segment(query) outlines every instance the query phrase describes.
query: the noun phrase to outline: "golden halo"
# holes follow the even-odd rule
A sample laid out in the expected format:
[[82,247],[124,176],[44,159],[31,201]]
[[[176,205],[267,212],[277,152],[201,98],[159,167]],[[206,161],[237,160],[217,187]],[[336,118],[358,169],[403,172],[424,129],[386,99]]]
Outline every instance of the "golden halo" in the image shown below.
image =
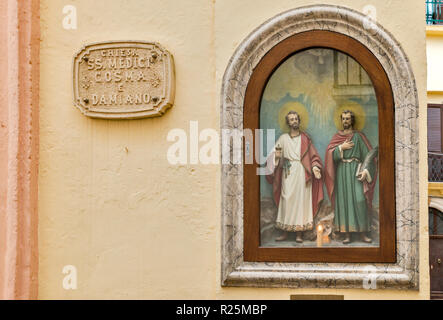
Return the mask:
[[350,110],[354,113],[355,117],[354,130],[356,130],[361,131],[364,127],[365,126],[366,114],[362,106],[356,102],[352,101],[346,101],[346,102],[338,107],[334,112],[334,121],[335,125],[338,130],[343,130],[343,128],[341,120],[341,116],[342,112],[346,110]]
[[294,111],[298,113],[301,119],[300,128],[301,131],[305,131],[308,126],[309,122],[309,114],[305,106],[302,104],[298,102],[288,102],[281,107],[279,111],[278,117],[279,125],[283,133],[284,132],[288,132],[289,128],[286,122],[285,116],[287,115],[289,111]]

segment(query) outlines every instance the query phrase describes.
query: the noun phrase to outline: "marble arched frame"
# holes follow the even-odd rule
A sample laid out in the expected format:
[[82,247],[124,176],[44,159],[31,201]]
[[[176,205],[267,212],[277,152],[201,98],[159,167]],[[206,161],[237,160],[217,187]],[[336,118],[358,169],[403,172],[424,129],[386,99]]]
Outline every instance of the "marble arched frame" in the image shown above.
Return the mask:
[[408,59],[400,45],[389,32],[366,16],[354,10],[344,7],[325,5],[317,5],[293,9],[280,14],[265,22],[251,33],[238,47],[229,62],[222,81],[221,104],[221,130],[243,129],[243,105],[246,88],[255,67],[266,53],[279,42],[298,33],[314,30],[329,30],[346,35],[360,42],[374,54],[384,68],[392,88],[394,99],[395,134],[396,222],[397,256],[396,263],[289,263],[263,262],[244,262],[243,257],[243,165],[231,163],[222,165],[221,179],[222,219],[221,282],[222,286],[278,287],[361,288],[370,281],[376,280],[377,288],[419,290],[419,231],[418,138],[418,97],[414,76]]

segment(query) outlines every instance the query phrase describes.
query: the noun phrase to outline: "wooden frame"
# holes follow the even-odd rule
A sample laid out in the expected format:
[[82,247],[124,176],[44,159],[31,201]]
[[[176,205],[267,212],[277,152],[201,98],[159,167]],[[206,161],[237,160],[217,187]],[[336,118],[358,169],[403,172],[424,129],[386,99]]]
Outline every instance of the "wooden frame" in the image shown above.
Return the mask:
[[244,261],[265,262],[379,262],[396,263],[395,188],[394,135],[394,106],[392,89],[387,76],[382,66],[375,56],[363,45],[355,39],[336,32],[315,30],[296,34],[282,41],[275,46],[263,57],[254,70],[247,86],[244,102],[244,129],[254,130],[259,128],[260,104],[263,92],[269,78],[279,65],[290,56],[299,51],[310,48],[317,47],[334,49],[342,52],[354,58],[365,70],[373,83],[378,103],[379,125],[379,148],[380,222],[380,246],[376,248],[370,247],[326,248],[270,248],[260,247],[260,176],[256,174],[258,163],[244,164],[244,235],[243,239],[244,251]]

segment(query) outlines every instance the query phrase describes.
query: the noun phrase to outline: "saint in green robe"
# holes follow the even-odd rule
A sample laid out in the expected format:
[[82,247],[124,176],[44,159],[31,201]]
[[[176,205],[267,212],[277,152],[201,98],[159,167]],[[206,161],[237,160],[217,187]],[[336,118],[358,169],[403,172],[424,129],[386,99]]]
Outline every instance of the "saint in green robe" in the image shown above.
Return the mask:
[[[375,182],[376,173],[374,161],[367,168],[367,178],[363,181],[359,181],[357,177],[359,167],[365,159],[371,147],[369,143],[362,133],[354,132],[346,135],[339,131],[332,139],[328,149],[332,154],[335,176],[333,180],[333,185],[332,200],[335,210],[334,223],[338,232],[366,232],[370,231],[370,223],[368,206],[368,191],[373,194],[373,189]],[[351,140],[354,144],[353,148],[346,150],[340,151],[339,146],[347,139]],[[372,195],[369,198],[372,202]]]

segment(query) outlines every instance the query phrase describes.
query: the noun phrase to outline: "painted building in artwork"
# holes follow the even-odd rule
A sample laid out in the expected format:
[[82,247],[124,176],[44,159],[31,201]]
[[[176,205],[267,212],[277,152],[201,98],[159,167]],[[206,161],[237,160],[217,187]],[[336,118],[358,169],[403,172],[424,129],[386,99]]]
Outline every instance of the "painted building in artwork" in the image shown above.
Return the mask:
[[[212,0],[177,1],[115,0],[5,0],[0,3],[1,24],[0,92],[0,155],[0,298],[8,299],[288,299],[303,295],[337,295],[347,299],[430,299],[431,286],[429,234],[438,234],[434,221],[429,220],[428,175],[427,157],[437,157],[442,152],[436,116],[443,104],[443,83],[440,76],[440,52],[443,48],[443,32],[439,25],[426,25],[427,1],[407,0],[399,8],[393,1],[331,0],[318,1]],[[414,132],[407,135],[409,154],[417,159],[413,164],[415,181],[406,180],[412,196],[410,205],[399,199],[399,206],[406,205],[402,215],[412,221],[409,232],[417,236],[408,240],[416,245],[413,250],[401,241],[396,245],[409,254],[405,257],[415,268],[406,275],[411,286],[364,289],[361,285],[348,288],[281,285],[232,286],[224,284],[226,248],[225,200],[229,191],[224,183],[224,170],[221,163],[202,163],[196,154],[209,138],[204,129],[214,129],[218,134],[225,125],[227,81],[224,77],[236,62],[236,54],[254,42],[254,30],[266,22],[271,23],[285,11],[289,15],[308,5],[318,5],[314,11],[314,18],[323,9],[337,20],[343,12],[343,25],[358,27],[357,20],[368,15],[377,25],[381,39],[391,39],[393,48],[403,55],[382,62],[394,66],[386,73],[408,78],[413,85],[405,94],[417,100],[406,107],[413,111],[414,119],[403,119],[403,124],[413,124]],[[173,56],[175,89],[170,93],[174,104],[160,117],[116,120],[90,117],[82,113],[74,101],[76,93],[73,88],[74,58],[85,46],[110,41],[139,41],[159,44]],[[171,163],[167,158],[174,140],[170,132],[184,132],[188,151],[183,163]],[[439,183],[429,186],[429,195],[439,196]],[[393,88],[395,99],[402,99],[401,85]],[[405,61],[409,72],[392,71]],[[396,163],[397,185],[402,187],[401,171]],[[133,65],[146,66],[148,60],[131,60]],[[396,135],[404,129],[396,119]],[[99,104],[99,98],[82,103]],[[378,47],[386,48],[381,40]]]

